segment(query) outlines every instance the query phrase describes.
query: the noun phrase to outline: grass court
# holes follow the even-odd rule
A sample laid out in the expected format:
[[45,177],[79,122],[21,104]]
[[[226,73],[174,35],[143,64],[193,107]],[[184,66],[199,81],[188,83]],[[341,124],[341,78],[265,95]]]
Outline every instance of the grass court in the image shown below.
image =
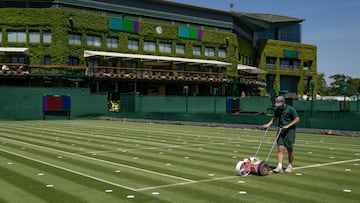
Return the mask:
[[[275,174],[271,173],[266,177],[253,176],[241,177],[235,175],[235,164],[244,158],[253,156],[264,131],[253,129],[177,125],[119,121],[91,120],[54,120],[52,121],[24,121],[0,122],[0,202],[18,203],[23,202],[57,202],[61,203],[100,202],[197,202],[321,202],[358,202],[360,198],[360,138],[297,133],[295,151],[294,173]],[[275,136],[276,131],[270,131],[260,151],[259,158],[265,159]],[[268,163],[272,166],[276,166],[276,150],[275,148]],[[285,168],[288,162],[284,162]]]

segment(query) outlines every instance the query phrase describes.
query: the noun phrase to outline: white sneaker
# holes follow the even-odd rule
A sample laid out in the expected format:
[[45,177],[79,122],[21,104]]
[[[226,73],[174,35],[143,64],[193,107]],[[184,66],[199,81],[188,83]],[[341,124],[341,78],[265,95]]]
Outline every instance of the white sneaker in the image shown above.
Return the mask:
[[292,165],[288,165],[285,171],[285,172],[289,173],[293,172],[293,168]]
[[276,173],[283,173],[283,169],[280,167],[275,167],[277,168],[273,169],[273,172]]

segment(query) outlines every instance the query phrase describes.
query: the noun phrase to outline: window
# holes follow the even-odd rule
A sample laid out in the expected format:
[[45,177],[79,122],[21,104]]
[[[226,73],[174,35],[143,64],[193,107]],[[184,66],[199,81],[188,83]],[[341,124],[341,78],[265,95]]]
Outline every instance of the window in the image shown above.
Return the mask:
[[40,32],[32,31],[30,32],[29,33],[29,42],[41,43],[40,42]]
[[138,50],[139,48],[139,42],[136,40],[128,40],[128,49],[133,50]]
[[11,31],[7,33],[9,34],[8,35],[7,38],[8,42],[26,42],[26,35],[25,31]]
[[25,64],[25,57],[21,56],[11,56],[11,63],[16,64]]
[[68,62],[69,66],[79,66],[79,59],[75,57],[69,57],[69,64]]
[[43,42],[46,43],[51,43],[52,41],[52,37],[51,32],[43,32]]
[[68,36],[69,44],[71,44],[80,45],[81,43],[81,36],[78,34],[69,34]]
[[199,46],[193,46],[193,55],[201,55],[201,47]]
[[198,72],[199,70],[199,66],[191,66],[191,71]]
[[280,68],[295,69],[299,69],[299,67],[300,61],[298,60],[281,59],[280,59]]
[[205,67],[205,71],[208,72],[213,72],[213,67],[209,66],[207,67]]
[[180,71],[184,71],[185,69],[185,64],[176,64],[176,70]]
[[226,73],[226,68],[225,67],[221,67],[220,69],[220,73]]
[[311,70],[312,61],[304,61],[303,64],[303,70],[309,71],[310,70]]
[[95,46],[100,47],[101,45],[101,37],[97,36],[87,36],[87,45],[90,46]]
[[297,60],[293,60],[295,61],[292,61],[292,68],[295,69],[299,69],[299,64],[301,63]]
[[176,47],[176,53],[179,54],[185,54],[185,45],[183,44],[177,44]]
[[159,46],[159,50],[160,52],[171,53],[171,44],[169,43],[160,43]]
[[211,57],[215,56],[215,49],[213,48],[206,47],[205,50],[205,56],[210,56]]
[[134,61],[130,61],[127,63],[127,67],[130,68],[136,68],[137,67],[137,63]]
[[144,41],[144,51],[156,51],[156,49],[155,42],[148,41]]
[[289,68],[290,62],[289,60],[285,59],[280,59],[280,68]]
[[218,55],[219,57],[224,58],[226,57],[226,49],[224,48],[219,48]]
[[53,59],[49,56],[44,56],[44,65],[51,65],[51,61]]
[[116,38],[107,38],[107,47],[116,48],[118,48],[118,39]]
[[266,60],[266,68],[275,68],[275,66],[276,58],[272,57],[267,57]]
[[248,57],[244,55],[242,55],[242,63],[247,65],[248,63]]

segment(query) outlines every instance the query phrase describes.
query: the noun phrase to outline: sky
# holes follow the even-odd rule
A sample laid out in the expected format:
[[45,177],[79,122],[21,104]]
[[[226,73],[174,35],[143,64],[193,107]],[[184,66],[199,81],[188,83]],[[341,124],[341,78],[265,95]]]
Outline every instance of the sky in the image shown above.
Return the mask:
[[335,74],[343,74],[355,78],[360,78],[360,0],[265,0],[168,0],[170,1],[198,6],[226,11],[230,11],[230,4],[233,3],[233,11],[237,12],[260,13],[274,14],[303,19],[305,20],[302,24],[302,43],[309,44],[317,46],[317,73],[325,73],[325,78],[328,84],[332,81],[328,77]]

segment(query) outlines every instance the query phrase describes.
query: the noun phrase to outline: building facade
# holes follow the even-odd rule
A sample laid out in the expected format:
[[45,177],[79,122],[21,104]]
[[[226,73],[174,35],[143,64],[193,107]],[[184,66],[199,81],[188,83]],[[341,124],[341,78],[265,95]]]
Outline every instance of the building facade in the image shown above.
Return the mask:
[[234,96],[247,95],[256,96],[284,92],[291,96],[303,95],[309,92],[310,80],[316,80],[316,46],[301,43],[301,25],[303,19],[267,14],[240,13],[232,11],[222,11],[159,0],[140,1],[110,0],[94,1],[74,0],[4,1],[0,2],[2,17],[0,21],[0,62],[3,67],[0,73],[1,85],[76,87],[89,87],[92,92],[108,92],[111,99],[118,99],[121,93],[136,92],[145,95],[213,95]]

